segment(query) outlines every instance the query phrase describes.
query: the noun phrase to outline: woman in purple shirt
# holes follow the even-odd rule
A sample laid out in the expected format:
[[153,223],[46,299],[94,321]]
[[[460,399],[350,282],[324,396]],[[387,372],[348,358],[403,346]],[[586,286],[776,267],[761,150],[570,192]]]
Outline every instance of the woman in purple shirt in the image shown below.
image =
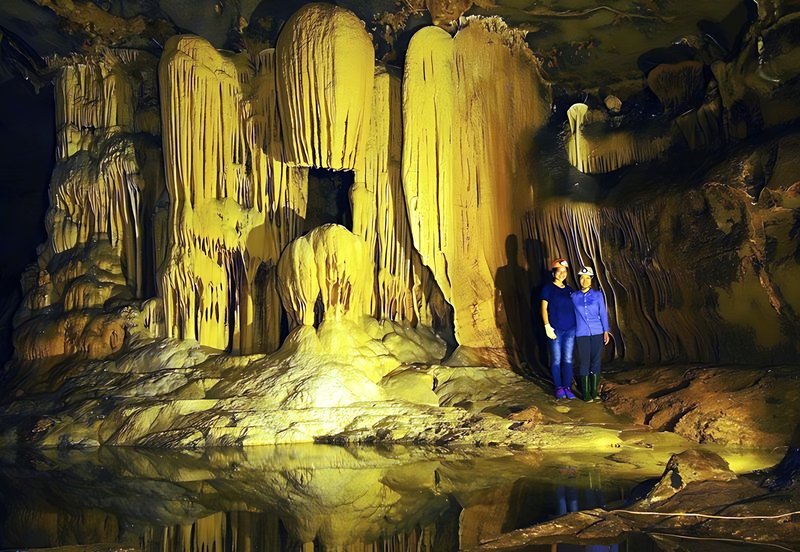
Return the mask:
[[599,386],[601,366],[601,354],[604,345],[608,344],[610,337],[607,311],[602,291],[591,289],[592,279],[594,273],[592,268],[584,267],[579,271],[579,290],[571,295],[576,321],[576,341],[580,360],[578,380],[584,400],[588,402],[600,398],[599,391]]
[[566,259],[558,259],[551,264],[554,281],[545,285],[541,293],[541,312],[549,344],[551,364],[551,372],[554,382],[557,399],[567,398],[572,399],[576,398],[570,389],[573,377],[573,353],[575,333],[575,315],[570,299],[573,289],[565,283],[568,265]]

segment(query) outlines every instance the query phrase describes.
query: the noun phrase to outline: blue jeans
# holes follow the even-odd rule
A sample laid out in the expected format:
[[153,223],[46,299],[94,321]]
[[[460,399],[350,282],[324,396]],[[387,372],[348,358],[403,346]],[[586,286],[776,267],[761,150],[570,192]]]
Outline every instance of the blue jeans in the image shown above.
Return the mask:
[[572,386],[573,370],[573,353],[575,338],[575,328],[567,330],[554,329],[557,338],[549,341],[551,364],[551,371],[554,382],[556,388]]

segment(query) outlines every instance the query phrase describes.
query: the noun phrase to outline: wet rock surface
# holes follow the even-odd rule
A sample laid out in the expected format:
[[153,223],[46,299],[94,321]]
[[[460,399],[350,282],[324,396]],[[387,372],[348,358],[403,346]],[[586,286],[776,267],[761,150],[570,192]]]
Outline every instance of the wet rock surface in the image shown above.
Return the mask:
[[[103,445],[193,448],[208,446],[241,446],[305,442],[351,443],[386,442],[507,446],[529,448],[584,450],[608,450],[622,445],[617,427],[605,427],[623,420],[600,408],[573,401],[555,401],[550,392],[504,369],[480,367],[413,366],[395,370],[375,383],[363,374],[371,365],[369,347],[377,346],[366,336],[361,348],[363,356],[333,354],[304,356],[296,351],[271,357],[263,355],[242,356],[208,355],[187,346],[185,355],[178,357],[180,368],[168,368],[171,356],[160,369],[131,371],[128,364],[145,353],[138,349],[112,362],[90,364],[55,392],[14,395],[0,417],[3,445],[71,448]],[[514,418],[514,413],[528,413],[521,419]],[[384,355],[382,362],[392,362],[392,357]],[[144,349],[160,346],[146,343]]]
[[788,444],[794,429],[800,421],[800,380],[794,367],[779,367],[762,369],[741,367],[706,367],[674,366],[655,369],[638,369],[608,375],[602,388],[605,405],[616,414],[630,417],[634,423],[646,424],[658,431],[671,431],[689,440],[701,443],[763,448],[782,447]]
[[[800,505],[800,494],[795,491],[772,492],[759,486],[750,479],[738,476],[730,470],[726,461],[714,453],[689,450],[671,457],[661,478],[645,498],[623,509],[609,511],[601,508],[567,514],[552,521],[515,531],[481,545],[475,550],[511,550],[530,545],[567,542],[578,544],[609,544],[617,542],[627,533],[636,532],[652,533],[657,542],[663,538],[665,542],[693,539],[710,541],[721,539],[731,542],[800,546],[800,531],[796,522]],[[696,550],[711,550],[701,547]]]

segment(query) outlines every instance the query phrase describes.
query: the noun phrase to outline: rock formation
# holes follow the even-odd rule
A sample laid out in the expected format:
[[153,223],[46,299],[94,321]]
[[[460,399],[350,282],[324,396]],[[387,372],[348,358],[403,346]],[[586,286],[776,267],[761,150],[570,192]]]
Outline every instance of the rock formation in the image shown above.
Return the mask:
[[[510,260],[503,257],[507,237],[520,235],[523,214],[533,205],[535,184],[530,156],[532,135],[545,123],[549,97],[534,60],[522,43],[521,37],[496,20],[472,20],[469,26],[452,38],[443,30],[430,26],[415,35],[409,47],[404,78],[404,124],[403,179],[412,234],[424,263],[430,268],[446,299],[454,308],[456,338],[461,346],[496,353],[514,345],[503,331],[508,324],[496,300],[495,273]],[[515,301],[528,293],[523,288],[504,300]],[[497,72],[506,76],[506,80],[489,77]]]
[[[384,416],[417,412],[456,431],[461,416],[435,412],[440,367],[500,367],[544,375],[545,342],[537,315],[538,294],[553,258],[593,267],[609,308],[614,345],[605,355],[631,362],[795,362],[800,351],[797,223],[798,211],[796,74],[794,14],[779,2],[730,19],[665,49],[640,53],[635,74],[575,80],[563,66],[566,45],[545,51],[534,46],[542,38],[493,16],[463,15],[471,3],[417,2],[370,22],[334,3],[306,3],[293,13],[243,20],[228,34],[231,50],[154,22],[152,12],[127,19],[107,13],[101,28],[86,27],[82,52],[51,57],[45,66],[11,36],[6,62],[28,76],[55,78],[57,148],[45,224],[48,237],[22,279],[24,298],[13,316],[15,356],[4,368],[8,401],[40,392],[64,392],[66,400],[44,404],[26,419],[27,403],[15,402],[12,436],[42,445],[72,442],[181,446],[361,437],[376,427],[355,422],[370,402],[390,402]],[[583,19],[600,11],[640,30],[634,20],[671,24],[655,7],[625,12],[604,6],[578,11],[528,10],[526,18]],[[339,224],[319,224],[310,205],[325,173],[348,183],[349,205],[326,206],[341,215]],[[351,407],[333,422],[280,433],[278,412]],[[89,404],[103,386],[127,390],[106,406],[108,417],[87,419]],[[58,2],[49,2],[64,24],[81,25],[98,6],[72,15]],[[386,37],[397,40],[398,67],[375,60]],[[437,21],[404,36],[408,17],[427,9]],[[58,409],[64,428],[36,425]],[[392,437],[411,439],[415,428],[392,426]],[[274,425],[255,423],[253,412],[275,416]],[[598,47],[579,44],[572,62]],[[132,38],[132,26],[141,24],[141,40]]]

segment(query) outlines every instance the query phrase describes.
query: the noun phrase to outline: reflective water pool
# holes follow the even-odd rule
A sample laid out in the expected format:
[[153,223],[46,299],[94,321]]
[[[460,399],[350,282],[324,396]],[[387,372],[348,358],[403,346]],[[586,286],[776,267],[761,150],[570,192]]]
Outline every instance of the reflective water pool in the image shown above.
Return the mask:
[[[655,447],[645,450],[621,449],[610,454],[513,453],[504,449],[458,449],[394,447],[348,448],[318,445],[305,445],[182,452],[120,448],[85,450],[0,450],[0,547],[7,549],[56,548],[66,551],[125,550],[202,552],[293,551],[335,550],[350,551],[429,551],[471,549],[510,531],[574,511],[603,507],[620,507],[645,491],[641,481],[660,476],[672,451]],[[637,534],[618,543],[530,544],[524,550],[570,551],[743,550],[737,543],[700,543],[703,547],[671,537]],[[726,453],[733,469],[767,467],[780,460],[780,453]]]

